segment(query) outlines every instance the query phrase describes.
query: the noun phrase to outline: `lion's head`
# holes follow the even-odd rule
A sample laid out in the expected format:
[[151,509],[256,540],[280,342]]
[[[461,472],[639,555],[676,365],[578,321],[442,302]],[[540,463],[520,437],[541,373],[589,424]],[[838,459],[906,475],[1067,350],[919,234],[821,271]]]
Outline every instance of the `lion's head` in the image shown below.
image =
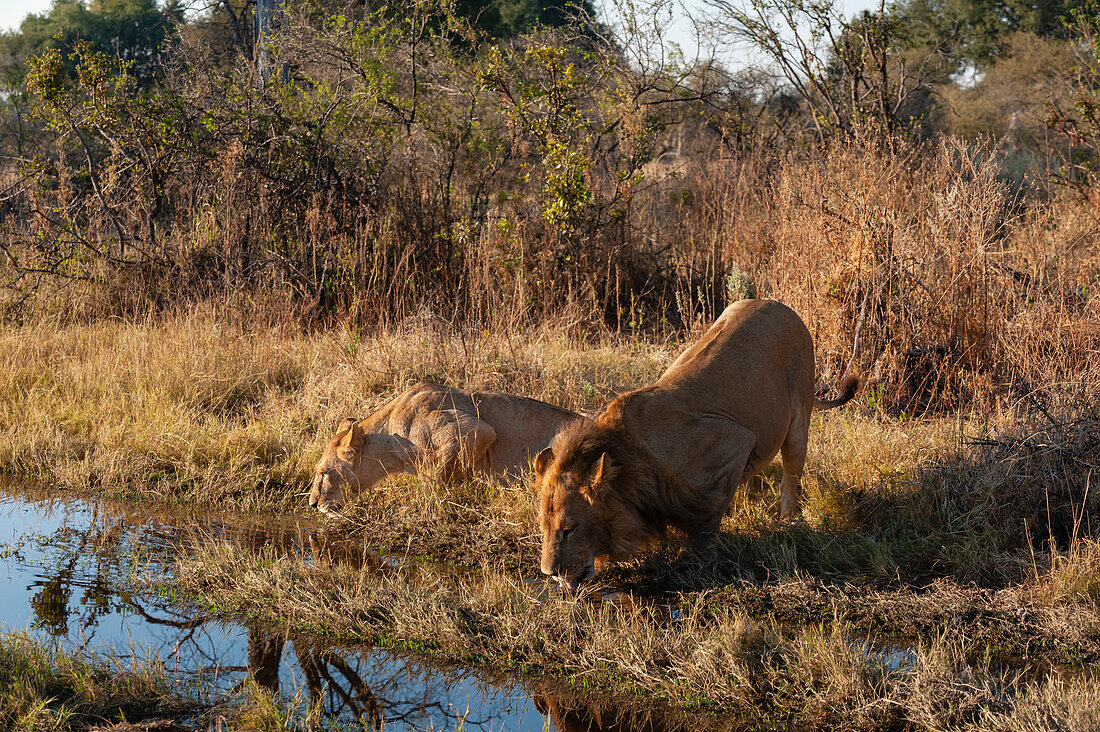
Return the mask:
[[316,467],[308,503],[324,512],[338,511],[346,501],[345,486],[350,485],[360,489],[369,488],[387,476],[389,472],[383,462],[373,456],[372,446],[367,444],[370,439],[356,419],[344,419],[335,436],[329,443]]
[[656,466],[646,459],[644,452],[623,433],[615,416],[619,412],[609,406],[609,411],[594,421],[578,421],[562,430],[535,459],[536,485],[539,497],[538,521],[542,532],[541,571],[555,578],[563,588],[574,590],[595,575],[597,558],[622,559],[628,557],[650,538],[664,532],[667,497],[661,496],[657,488]]
[[557,580],[562,587],[573,590],[596,574],[596,558],[607,556],[618,558],[628,555],[652,532],[634,508],[633,496],[636,470],[631,467],[629,453],[621,449],[613,435],[585,423],[579,423],[561,434],[535,458],[535,468],[539,499],[538,519],[542,535],[541,571]]
[[607,553],[606,524],[595,503],[595,494],[609,469],[610,459],[604,454],[597,463],[584,469],[566,469],[553,459],[552,448],[548,447],[541,452],[535,461],[539,484],[539,509],[538,518],[542,534],[541,571],[559,581],[563,587],[574,589],[595,574],[595,558]]

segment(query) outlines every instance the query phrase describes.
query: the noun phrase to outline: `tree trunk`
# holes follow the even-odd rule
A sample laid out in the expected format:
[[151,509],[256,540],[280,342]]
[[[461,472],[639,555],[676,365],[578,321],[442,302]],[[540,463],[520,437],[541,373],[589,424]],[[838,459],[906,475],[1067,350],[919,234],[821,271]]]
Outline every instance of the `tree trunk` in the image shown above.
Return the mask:
[[[275,60],[272,47],[273,39],[279,27],[283,9],[283,0],[256,0],[255,23],[255,59],[257,83],[260,89],[265,88],[275,72]],[[281,81],[285,83],[288,79],[288,68],[285,63],[280,65],[278,73]]]

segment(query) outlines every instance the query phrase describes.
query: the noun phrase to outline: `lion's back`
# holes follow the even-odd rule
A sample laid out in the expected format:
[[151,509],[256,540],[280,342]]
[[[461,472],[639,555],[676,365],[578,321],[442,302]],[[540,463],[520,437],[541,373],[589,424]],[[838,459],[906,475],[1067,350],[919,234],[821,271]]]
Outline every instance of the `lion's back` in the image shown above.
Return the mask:
[[773,300],[742,300],[729,305],[698,341],[682,352],[666,370],[657,383],[669,385],[674,383],[724,380],[736,372],[756,376],[785,371],[792,366],[804,371],[808,357],[812,378],[812,338],[802,319],[786,305]]

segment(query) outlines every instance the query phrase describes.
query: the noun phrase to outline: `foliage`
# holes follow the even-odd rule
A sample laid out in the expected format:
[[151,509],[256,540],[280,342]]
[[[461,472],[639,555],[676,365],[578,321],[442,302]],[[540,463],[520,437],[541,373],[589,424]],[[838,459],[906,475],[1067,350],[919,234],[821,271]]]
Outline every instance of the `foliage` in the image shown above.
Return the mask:
[[752,0],[744,4],[731,0],[708,0],[708,5],[718,11],[717,32],[752,45],[764,53],[808,105],[814,125],[820,135],[844,133],[869,125],[884,131],[909,128],[926,113],[930,84],[942,74],[936,49],[927,49],[915,57],[909,52],[912,46],[906,18],[883,5],[876,11],[865,11],[848,21],[841,14],[837,1],[811,2],[804,0]]
[[[987,253],[1014,230],[1007,222],[1027,212],[1033,222],[1057,219],[1018,177],[1015,189],[1000,188],[1013,161],[981,145],[928,145],[937,128],[952,124],[960,135],[1007,132],[1011,120],[1022,120],[1019,158],[1041,145],[1056,166],[1060,151],[1037,129],[1036,98],[1063,73],[1049,68],[1048,49],[1070,53],[1062,43],[1023,34],[970,94],[943,76],[949,67],[914,43],[907,20],[887,9],[843,21],[833,5],[768,0],[730,14],[717,31],[757,34],[802,94],[801,108],[787,87],[747,71],[731,75],[711,60],[687,60],[660,35],[668,4],[626,4],[606,35],[594,35],[588,23],[536,30],[502,44],[434,1],[423,0],[399,14],[382,8],[364,16],[290,11],[275,41],[289,78],[259,89],[253,64],[187,32],[164,60],[165,82],[144,89],[132,68],[84,42],[42,53],[26,79],[42,130],[40,144],[6,171],[12,193],[0,201],[1,264],[12,318],[78,291],[87,313],[139,313],[184,301],[237,298],[269,288],[286,295],[289,314],[311,321],[349,314],[362,323],[391,325],[428,308],[449,320],[532,322],[568,315],[583,329],[691,328],[709,322],[735,292],[753,292],[798,303],[803,312],[835,312],[832,370],[856,345],[861,367],[880,369],[891,385],[884,402],[907,413],[957,402],[971,376],[911,384],[913,368],[938,373],[943,357],[959,358],[968,373],[1016,374],[995,340],[1026,301],[1047,307],[1093,287],[1088,265],[1064,277],[1056,289],[1011,298],[976,317],[965,312],[975,299],[988,304],[989,281],[1049,282],[1030,245],[1013,244],[1012,256]],[[1078,262],[1067,232],[1078,226],[1075,212],[1044,247]],[[970,213],[943,216],[954,207],[928,181],[969,200]],[[809,262],[828,287],[781,266],[783,261]],[[943,99],[968,112],[970,128],[935,108]],[[1021,96],[991,108],[987,100],[1022,86]],[[974,288],[967,300],[950,289],[961,281]],[[839,197],[823,183],[850,186]]]
[[24,19],[18,31],[0,35],[0,58],[6,58],[4,80],[10,89],[18,88],[27,60],[48,50],[59,50],[68,55],[79,41],[84,41],[97,52],[115,57],[127,63],[131,74],[143,87],[152,84],[160,75],[159,65],[165,49],[165,45],[183,16],[183,4],[178,0],[169,0],[162,8],[153,0],[55,0],[47,14],[31,14]]
[[[48,220],[54,234],[50,247],[38,249],[36,267],[59,271],[73,278],[91,277],[90,267],[98,258],[121,266],[155,256],[156,224],[167,202],[166,179],[176,171],[176,159],[182,142],[178,135],[188,127],[174,96],[163,89],[141,90],[139,80],[130,73],[134,63],[120,61],[94,49],[88,41],[77,40],[69,53],[52,47],[30,62],[26,82],[28,91],[37,97],[36,111],[47,128],[55,132],[59,157],[52,161],[40,158],[31,167],[48,187],[54,180],[87,192],[79,205],[54,206]],[[75,82],[69,81],[69,68],[75,73]]]
[[1074,12],[1071,28],[1076,38],[1077,61],[1070,79],[1073,89],[1070,101],[1063,106],[1056,97],[1050,100],[1050,126],[1070,141],[1073,146],[1070,156],[1058,174],[1060,180],[1086,196],[1097,182],[1097,165],[1100,160],[1100,3],[1090,0]]
[[896,11],[911,24],[916,39],[925,46],[944,48],[957,72],[969,66],[983,68],[997,60],[1007,49],[1014,33],[1021,32],[1039,36],[1064,39],[1068,36],[1065,21],[1072,13],[1085,4],[1084,0],[1055,0],[1048,2],[1032,2],[1028,0],[906,0],[898,4]]
[[1000,140],[1017,150],[1038,151],[1047,146],[1049,105],[1052,101],[1064,105],[1072,100],[1072,90],[1065,80],[1072,78],[1072,69],[1075,63],[1075,49],[1070,41],[1020,32],[1006,39],[1003,52],[985,68],[980,80],[971,86],[945,85],[941,90],[945,100],[942,125],[945,130],[966,139],[974,139],[982,135]]
[[468,20],[472,26],[497,38],[510,38],[534,30],[536,26],[557,27],[568,25],[577,20],[585,20],[595,16],[595,8],[590,0],[458,0],[453,9],[457,16]]
[[[215,271],[231,278],[273,277],[296,290],[311,309],[347,306],[381,286],[397,314],[426,299],[444,298],[461,311],[494,306],[466,301],[484,294],[463,284],[483,266],[504,268],[525,293],[527,314],[575,301],[616,316],[640,293],[611,290],[627,280],[646,288],[652,267],[624,271],[616,253],[623,245],[622,222],[664,128],[686,109],[715,97],[715,82],[679,72],[665,60],[650,67],[628,68],[611,41],[590,35],[587,25],[530,33],[508,44],[495,45],[445,8],[423,1],[401,15],[379,10],[359,21],[344,15],[288,15],[278,37],[280,60],[293,70],[288,82],[257,90],[248,58],[224,67],[213,49],[185,44],[171,57],[168,83],[143,90],[129,63],[116,62],[82,41],[69,53],[50,48],[33,63],[27,82],[42,123],[55,136],[52,153],[24,169],[37,181],[37,195],[18,198],[19,207],[44,214],[13,221],[26,245],[9,251],[10,285],[29,295],[45,275],[101,283],[122,275],[157,279],[149,294],[155,302],[176,288],[205,290]],[[529,248],[528,237],[539,230],[546,247]]]

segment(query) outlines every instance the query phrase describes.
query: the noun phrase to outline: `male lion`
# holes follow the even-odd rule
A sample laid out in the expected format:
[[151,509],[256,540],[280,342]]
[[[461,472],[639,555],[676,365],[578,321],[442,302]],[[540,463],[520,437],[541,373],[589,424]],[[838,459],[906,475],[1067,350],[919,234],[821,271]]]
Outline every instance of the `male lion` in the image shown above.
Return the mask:
[[493,392],[470,392],[450,387],[421,383],[407,389],[364,420],[344,419],[316,467],[308,503],[326,513],[337,511],[345,501],[345,484],[367,489],[392,473],[414,473],[420,468],[438,469],[450,479],[475,471],[512,479],[520,477],[532,456],[548,444],[566,423],[582,418],[576,413],[537,400]]
[[704,548],[716,541],[721,520],[741,480],[756,473],[782,449],[781,518],[791,518],[798,510],[811,410],[837,407],[853,398],[859,381],[851,375],[840,384],[841,397],[830,402],[814,398],[814,352],[811,336],[801,319],[789,308],[775,301],[746,300],[731,304],[701,338],[677,358],[655,384],[619,396],[594,420],[565,429],[535,460],[542,539],[541,571],[557,578],[561,586],[575,589],[594,574],[596,557],[626,558],[644,541],[671,526],[683,531],[697,547]]

